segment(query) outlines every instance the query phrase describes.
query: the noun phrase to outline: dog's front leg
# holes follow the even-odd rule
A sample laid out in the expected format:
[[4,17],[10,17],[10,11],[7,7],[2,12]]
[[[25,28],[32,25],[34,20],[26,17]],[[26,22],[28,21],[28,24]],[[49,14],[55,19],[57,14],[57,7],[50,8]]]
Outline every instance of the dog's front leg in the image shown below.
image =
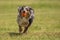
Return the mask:
[[19,33],[22,33],[22,28],[19,24]]
[[28,29],[28,27],[24,27],[24,29],[23,33],[26,33]]

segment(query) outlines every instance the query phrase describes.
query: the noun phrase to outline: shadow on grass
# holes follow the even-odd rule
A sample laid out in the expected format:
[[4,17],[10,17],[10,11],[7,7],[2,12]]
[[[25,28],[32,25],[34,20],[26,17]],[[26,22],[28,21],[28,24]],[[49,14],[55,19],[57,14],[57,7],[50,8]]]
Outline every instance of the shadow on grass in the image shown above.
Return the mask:
[[22,35],[22,33],[10,32],[9,33],[9,34],[12,38],[14,36],[18,36]]

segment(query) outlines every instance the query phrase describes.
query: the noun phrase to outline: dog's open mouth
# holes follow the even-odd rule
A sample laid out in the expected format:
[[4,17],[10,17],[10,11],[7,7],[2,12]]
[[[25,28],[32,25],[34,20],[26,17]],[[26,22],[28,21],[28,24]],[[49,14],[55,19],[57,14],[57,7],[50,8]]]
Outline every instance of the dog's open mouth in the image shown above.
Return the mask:
[[22,15],[21,13],[22,17],[26,17],[27,15],[27,13],[22,13]]
[[23,11],[21,14],[22,17],[28,18],[30,15],[31,14],[27,11],[28,12]]

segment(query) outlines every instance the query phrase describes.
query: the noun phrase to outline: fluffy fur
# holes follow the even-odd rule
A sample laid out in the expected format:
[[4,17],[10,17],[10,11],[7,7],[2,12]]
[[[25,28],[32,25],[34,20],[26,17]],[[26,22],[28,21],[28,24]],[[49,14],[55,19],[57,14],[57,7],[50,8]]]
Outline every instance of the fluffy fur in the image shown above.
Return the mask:
[[[18,10],[17,21],[19,27],[19,31],[20,33],[24,33],[27,32],[27,31],[29,27],[32,23],[34,18],[34,11],[31,7],[27,6],[20,6],[22,7],[18,7]],[[26,13],[26,16],[22,16],[22,13]],[[24,31],[23,29],[24,27]],[[23,27],[23,28],[22,29],[22,27]]]

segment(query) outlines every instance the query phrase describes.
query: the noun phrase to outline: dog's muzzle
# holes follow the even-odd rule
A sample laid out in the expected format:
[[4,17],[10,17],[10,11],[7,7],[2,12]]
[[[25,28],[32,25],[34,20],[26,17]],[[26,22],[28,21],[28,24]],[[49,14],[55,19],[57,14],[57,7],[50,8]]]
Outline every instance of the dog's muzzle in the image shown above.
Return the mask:
[[24,11],[21,13],[22,17],[26,17],[27,16],[27,12]]
[[22,17],[24,17],[28,18],[30,15],[29,11],[23,11],[21,14]]

